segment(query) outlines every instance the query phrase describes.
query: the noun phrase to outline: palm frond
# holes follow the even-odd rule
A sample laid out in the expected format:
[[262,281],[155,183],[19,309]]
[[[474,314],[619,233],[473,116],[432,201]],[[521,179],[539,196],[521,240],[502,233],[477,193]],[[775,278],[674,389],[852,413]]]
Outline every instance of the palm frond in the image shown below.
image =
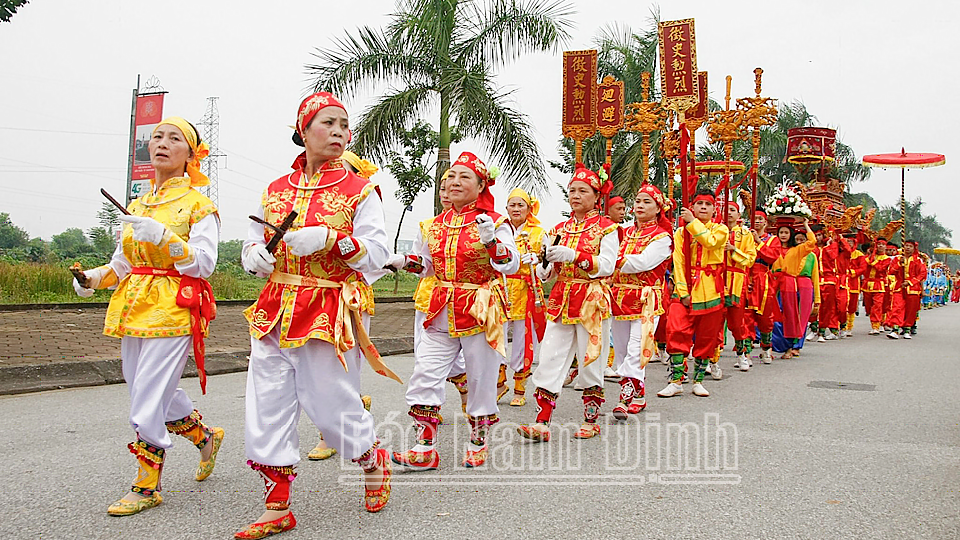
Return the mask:
[[432,83],[433,71],[429,59],[417,54],[412,54],[392,43],[382,31],[368,27],[359,28],[358,36],[350,35],[335,40],[334,45],[326,49],[318,49],[312,54],[319,59],[319,63],[305,65],[306,73],[313,78],[311,85],[314,91],[325,90],[337,94],[353,94],[360,90],[372,89],[395,80],[401,80],[411,85],[423,85]]
[[431,98],[435,95],[434,88],[427,86],[407,88],[389,93],[380,98],[378,102],[370,106],[363,114],[362,119],[354,131],[353,149],[356,153],[374,161],[388,161],[390,150],[398,144],[408,126],[421,117],[430,105]]
[[489,73],[480,69],[461,71],[445,81],[444,87],[451,104],[451,111],[456,111],[459,128],[463,135],[481,140],[491,161],[500,165],[504,172],[507,184],[514,187],[521,187],[538,196],[546,195],[547,181],[541,156],[534,137],[533,128],[524,114],[509,106],[511,92],[500,92],[494,87]]
[[526,53],[537,52],[554,52],[564,43],[570,39],[573,21],[567,17],[575,13],[573,6],[561,0],[494,0],[489,4],[482,6],[474,4],[466,30],[472,34],[459,43],[451,55],[460,64],[465,66],[483,64],[492,67],[502,66]]

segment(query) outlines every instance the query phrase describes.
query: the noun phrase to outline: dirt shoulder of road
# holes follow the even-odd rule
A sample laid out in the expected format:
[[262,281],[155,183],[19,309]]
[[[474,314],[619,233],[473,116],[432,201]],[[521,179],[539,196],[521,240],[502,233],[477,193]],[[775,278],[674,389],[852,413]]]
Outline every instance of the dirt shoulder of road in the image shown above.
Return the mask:
[[[0,395],[25,393],[62,388],[108,384],[123,382],[119,356],[119,340],[102,335],[105,307],[99,306],[65,309],[36,309],[0,312]],[[225,305],[218,308],[217,318],[212,322],[210,336],[206,341],[206,373],[212,375],[246,370],[249,351],[249,335],[247,322],[243,316],[244,305]],[[376,314],[371,320],[370,337],[383,356],[412,352],[414,310],[412,302],[377,303]],[[196,377],[196,370],[192,360],[187,365],[184,376]]]

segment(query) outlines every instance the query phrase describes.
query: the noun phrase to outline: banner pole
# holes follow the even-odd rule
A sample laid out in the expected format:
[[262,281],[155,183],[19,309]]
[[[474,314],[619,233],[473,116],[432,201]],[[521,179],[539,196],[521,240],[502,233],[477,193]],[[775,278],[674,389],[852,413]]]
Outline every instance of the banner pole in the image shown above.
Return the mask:
[[134,162],[135,148],[135,131],[136,111],[139,87],[140,85],[140,75],[138,74],[136,87],[132,93],[132,100],[130,120],[128,165],[127,172],[125,195],[125,202],[128,207],[131,201],[132,177],[132,171]]

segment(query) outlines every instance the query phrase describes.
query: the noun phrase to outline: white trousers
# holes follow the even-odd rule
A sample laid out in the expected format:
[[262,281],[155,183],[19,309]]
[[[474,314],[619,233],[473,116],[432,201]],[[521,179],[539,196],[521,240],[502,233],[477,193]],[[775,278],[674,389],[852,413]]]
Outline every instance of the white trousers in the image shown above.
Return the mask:
[[562,385],[575,356],[579,359],[579,380],[583,387],[603,386],[603,372],[609,352],[611,318],[602,321],[601,350],[598,358],[588,366],[584,366],[584,360],[589,339],[589,332],[580,324],[562,324],[547,320],[543,341],[539,351],[539,364],[531,379],[533,385],[557,395],[561,393]]
[[410,378],[405,398],[408,405],[441,406],[445,400],[445,379],[455,373],[451,372],[459,357],[463,358],[468,386],[467,414],[475,417],[496,414],[499,410],[496,403],[496,390],[499,367],[504,357],[489,346],[483,333],[457,338],[449,337],[447,312],[445,307],[428,328],[423,330],[416,351],[414,371]]
[[121,338],[122,373],[127,384],[131,400],[129,421],[141,440],[163,449],[172,448],[172,441],[166,428],[165,422],[182,419],[190,415],[194,409],[193,403],[185,391],[178,386],[192,343],[192,336],[183,336],[168,338],[145,338],[125,337]]
[[[414,353],[419,349],[420,336],[421,337],[424,330],[423,324],[426,318],[426,314],[420,311],[415,311],[414,345]],[[454,377],[466,373],[465,361],[462,351],[457,355],[447,377]]]
[[259,340],[251,338],[251,351],[246,388],[245,447],[247,458],[261,464],[273,466],[292,466],[300,461],[298,425],[301,408],[323,434],[324,441],[347,459],[357,458],[372,447],[376,440],[374,418],[363,406],[360,394],[360,354],[357,346],[343,354],[350,371],[345,371],[338,359],[333,344],[313,339],[302,346],[294,348],[280,348],[277,336],[280,327],[275,327],[273,331]]
[[[645,380],[645,367],[641,367],[640,360],[642,341],[642,325],[640,320],[614,320],[613,325],[613,334],[615,353],[615,368],[618,375],[638,379],[643,383]],[[655,330],[659,320],[659,316],[655,316],[653,326]]]
[[[515,321],[508,321],[505,325],[505,333],[509,330],[511,337],[509,360],[505,359],[503,363],[505,365],[514,372],[518,372],[523,369],[524,359],[524,345],[526,334],[526,324],[524,320],[519,320]],[[533,338],[534,352],[534,359],[536,357],[539,347],[535,331]]]

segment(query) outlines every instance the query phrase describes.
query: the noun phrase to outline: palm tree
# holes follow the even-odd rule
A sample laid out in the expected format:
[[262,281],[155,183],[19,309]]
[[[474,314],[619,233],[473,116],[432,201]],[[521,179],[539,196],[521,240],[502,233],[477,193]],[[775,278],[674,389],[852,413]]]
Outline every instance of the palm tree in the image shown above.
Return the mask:
[[[919,197],[912,201],[906,201],[905,207],[906,213],[906,222],[903,229],[906,239],[912,239],[918,242],[920,250],[932,256],[934,248],[942,246],[950,246],[952,231],[941,224],[935,215],[927,215],[923,213],[923,201]],[[876,213],[873,228],[877,229],[892,221],[901,219],[901,208],[897,206],[884,206]]]
[[313,88],[349,96],[369,86],[389,88],[363,114],[354,132],[354,149],[358,154],[384,162],[406,128],[430,111],[439,108],[438,128],[439,138],[435,179],[450,166],[450,143],[454,131],[484,142],[491,162],[500,164],[511,184],[521,186],[539,194],[546,190],[546,177],[541,156],[526,116],[510,104],[511,92],[500,89],[495,83],[495,70],[528,52],[555,52],[570,36],[572,8],[558,0],[493,0],[482,6],[477,0],[400,0],[389,26],[382,29],[364,27],[335,41],[334,46],[316,51],[319,63],[305,66],[313,79]]

